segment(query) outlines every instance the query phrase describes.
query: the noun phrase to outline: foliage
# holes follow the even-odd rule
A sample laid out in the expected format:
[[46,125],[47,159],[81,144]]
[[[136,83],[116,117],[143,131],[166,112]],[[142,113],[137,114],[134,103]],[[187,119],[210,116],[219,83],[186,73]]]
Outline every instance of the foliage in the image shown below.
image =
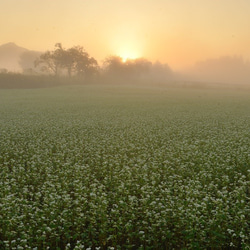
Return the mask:
[[72,76],[72,74],[77,75],[85,76],[89,76],[97,73],[98,68],[98,64],[96,60],[92,57],[90,57],[88,53],[80,46],[75,46],[68,49],[64,49],[60,43],[56,43],[54,51],[48,51],[42,54],[35,62],[35,67],[42,65],[41,70],[47,72],[57,75],[61,73],[64,68],[67,72],[68,76]]
[[122,58],[118,56],[110,56],[105,59],[103,66],[103,74],[110,79],[114,78],[115,82],[119,82],[122,80],[126,82],[133,80],[139,82],[141,79],[142,83],[153,82],[157,81],[158,82],[166,82],[166,80],[173,79],[173,73],[171,69],[166,65],[162,64],[159,62],[153,63],[144,58],[129,59],[124,62]]
[[249,133],[250,115],[249,107],[250,103],[249,92],[187,89],[121,87],[109,86],[92,86],[72,87],[68,86],[54,89],[26,90],[5,90],[0,92],[0,242],[0,249],[173,249],[250,249],[250,243],[250,199],[249,193],[250,177],[250,137]]

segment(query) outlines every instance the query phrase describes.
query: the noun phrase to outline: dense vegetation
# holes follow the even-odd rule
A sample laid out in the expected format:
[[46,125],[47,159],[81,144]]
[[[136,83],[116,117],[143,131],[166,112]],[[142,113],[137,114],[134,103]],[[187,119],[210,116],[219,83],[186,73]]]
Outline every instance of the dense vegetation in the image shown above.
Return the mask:
[[250,116],[250,92],[222,90],[212,90],[99,86],[67,86],[58,88],[25,90],[0,90],[0,249],[7,249],[181,249],[220,249],[225,248],[250,249]]

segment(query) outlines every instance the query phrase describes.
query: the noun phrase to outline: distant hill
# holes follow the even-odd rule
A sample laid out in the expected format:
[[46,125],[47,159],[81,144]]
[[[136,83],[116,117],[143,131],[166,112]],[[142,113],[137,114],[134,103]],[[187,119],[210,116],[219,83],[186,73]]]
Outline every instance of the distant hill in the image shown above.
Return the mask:
[[14,43],[5,43],[7,44],[0,45],[0,69],[6,69],[9,71],[17,72],[21,72],[26,69],[33,68],[33,63],[36,57],[38,57],[41,53],[42,52],[33,51],[19,46]]

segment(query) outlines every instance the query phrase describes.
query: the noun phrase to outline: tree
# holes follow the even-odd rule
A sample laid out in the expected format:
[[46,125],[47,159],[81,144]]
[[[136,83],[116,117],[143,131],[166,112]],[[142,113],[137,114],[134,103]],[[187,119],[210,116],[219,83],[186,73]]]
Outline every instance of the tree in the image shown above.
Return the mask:
[[98,64],[96,60],[92,57],[90,57],[88,53],[85,51],[84,51],[82,47],[77,46],[72,48],[71,48],[69,52],[75,59],[75,70],[78,75],[88,77],[97,73],[98,71]]
[[104,61],[104,69],[105,73],[116,75],[119,75],[123,73],[124,69],[124,64],[121,57],[117,56],[108,56]]
[[58,75],[59,69],[60,68],[62,59],[61,60],[62,54],[62,48],[60,43],[56,43],[58,44],[55,44],[55,49],[52,51],[47,51],[39,56],[39,57],[34,63],[35,67],[42,65],[41,70],[44,72],[51,73],[55,75]]
[[143,58],[132,59],[128,60],[125,62],[123,62],[122,58],[118,56],[110,56],[105,59],[104,64],[104,72],[109,75],[114,77],[131,78],[137,78],[148,74],[152,66],[151,62]]
[[92,75],[98,71],[98,64],[96,60],[92,57],[90,57],[88,53],[80,46],[75,46],[68,49],[64,49],[60,43],[56,43],[54,51],[48,51],[41,55],[37,61],[35,62],[36,66],[41,65],[44,67],[44,71],[51,72],[58,76],[60,70],[65,70],[70,78],[72,75],[87,76]]
[[172,71],[167,64],[162,64],[159,62],[154,63],[144,58],[130,59],[123,62],[122,58],[118,56],[111,56],[106,58],[103,65],[103,69],[104,69],[103,73],[108,79],[110,81],[123,82],[121,81],[127,82],[134,81],[138,83],[163,83],[173,79],[174,75]]

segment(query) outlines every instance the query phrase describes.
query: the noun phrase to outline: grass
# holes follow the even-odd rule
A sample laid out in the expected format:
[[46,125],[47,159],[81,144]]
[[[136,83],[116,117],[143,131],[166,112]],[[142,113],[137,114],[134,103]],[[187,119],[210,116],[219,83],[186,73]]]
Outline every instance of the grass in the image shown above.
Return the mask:
[[250,249],[250,217],[250,133],[250,91],[241,91],[206,89],[156,88],[150,87],[85,85],[87,86],[68,86],[46,89],[0,90],[0,247],[4,249],[171,249]]

